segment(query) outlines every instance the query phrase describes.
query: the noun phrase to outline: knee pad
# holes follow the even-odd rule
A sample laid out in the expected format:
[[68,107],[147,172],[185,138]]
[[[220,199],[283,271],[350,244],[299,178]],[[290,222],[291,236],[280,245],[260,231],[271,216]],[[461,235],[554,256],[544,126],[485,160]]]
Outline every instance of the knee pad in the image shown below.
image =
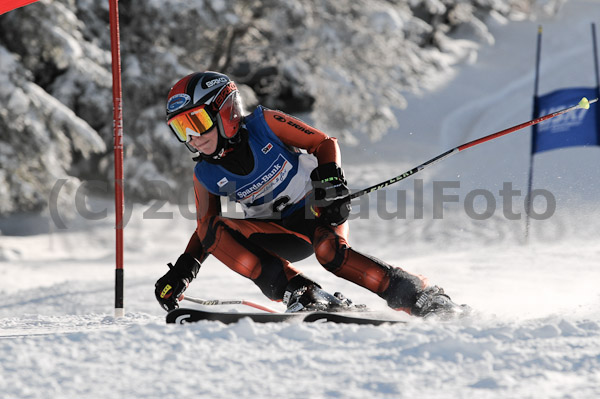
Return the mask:
[[327,270],[335,274],[342,266],[346,256],[346,252],[349,247],[342,238],[334,234],[327,234],[315,244],[315,255],[319,263]]

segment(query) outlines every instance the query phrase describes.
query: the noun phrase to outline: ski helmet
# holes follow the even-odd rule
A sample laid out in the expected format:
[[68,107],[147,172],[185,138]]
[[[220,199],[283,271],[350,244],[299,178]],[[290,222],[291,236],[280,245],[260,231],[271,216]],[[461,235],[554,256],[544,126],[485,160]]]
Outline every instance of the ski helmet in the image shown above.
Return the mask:
[[240,128],[243,115],[243,108],[240,94],[234,82],[227,76],[217,72],[208,71],[190,74],[178,81],[171,89],[168,95],[166,111],[167,123],[179,141],[185,143],[192,152],[198,152],[188,144],[192,135],[200,136],[216,126],[220,138],[231,140],[236,136]]

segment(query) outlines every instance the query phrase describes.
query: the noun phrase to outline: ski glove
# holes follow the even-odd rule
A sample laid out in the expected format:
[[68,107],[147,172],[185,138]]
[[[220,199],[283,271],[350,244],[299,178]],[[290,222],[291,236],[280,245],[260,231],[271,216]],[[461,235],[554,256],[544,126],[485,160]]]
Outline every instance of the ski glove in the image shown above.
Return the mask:
[[201,265],[191,254],[183,253],[178,259],[174,266],[169,263],[170,270],[155,283],[155,296],[162,308],[168,311],[178,308],[178,301],[182,299],[184,292],[192,280],[196,277]]
[[349,192],[343,170],[335,162],[331,162],[319,166],[312,171],[310,176],[313,188],[313,200],[311,206],[311,210],[315,216],[325,223],[334,226],[342,225],[348,218],[351,210],[350,199],[348,198]]

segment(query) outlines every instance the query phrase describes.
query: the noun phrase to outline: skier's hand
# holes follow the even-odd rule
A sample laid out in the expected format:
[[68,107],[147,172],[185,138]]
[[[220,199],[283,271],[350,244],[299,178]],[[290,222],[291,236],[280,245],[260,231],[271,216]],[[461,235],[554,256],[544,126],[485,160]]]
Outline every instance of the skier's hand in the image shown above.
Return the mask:
[[330,162],[319,166],[312,171],[310,176],[312,182],[314,197],[316,201],[325,201],[330,202],[347,196],[349,192],[344,174],[343,169],[333,162]]
[[168,311],[178,308],[178,301],[183,299],[183,295],[189,284],[196,276],[200,268],[200,264],[191,254],[183,253],[178,259],[175,266],[168,265],[172,268],[155,283],[155,296],[162,308]]
[[333,162],[320,165],[312,171],[311,177],[313,188],[313,200],[311,206],[312,213],[326,224],[337,226],[343,223],[348,219],[351,209],[350,200],[348,197],[349,192],[342,168]]
[[324,207],[317,207],[318,216],[320,220],[332,226],[338,226],[346,222],[349,216],[351,209],[350,199],[346,198],[339,199],[332,202],[328,205]]
[[175,309],[179,307],[178,302],[182,296],[188,285],[185,280],[173,274],[173,268],[162,277],[155,283],[155,296],[162,308],[168,311]]

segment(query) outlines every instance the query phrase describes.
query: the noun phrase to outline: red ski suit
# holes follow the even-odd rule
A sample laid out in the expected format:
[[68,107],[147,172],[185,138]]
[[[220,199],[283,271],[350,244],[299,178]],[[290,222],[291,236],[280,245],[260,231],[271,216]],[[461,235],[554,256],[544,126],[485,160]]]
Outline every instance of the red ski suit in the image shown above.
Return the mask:
[[[209,192],[194,175],[194,183],[197,213],[197,227],[185,251],[202,261],[209,253],[236,272],[254,281],[267,297],[281,301],[287,282],[301,273],[289,263],[314,253],[318,262],[335,275],[355,283],[377,294],[386,300],[391,307],[408,311],[414,303],[416,294],[427,285],[424,279],[389,265],[373,257],[364,255],[352,249],[348,243],[348,222],[336,227],[321,224],[313,220],[301,220],[287,221],[251,219],[235,219],[221,216],[220,197]],[[341,156],[337,140],[295,118],[276,110],[264,109],[264,117],[269,127],[284,144],[305,150],[316,157],[319,165],[334,162],[341,166]],[[294,122],[289,124],[279,123],[281,117]]]

